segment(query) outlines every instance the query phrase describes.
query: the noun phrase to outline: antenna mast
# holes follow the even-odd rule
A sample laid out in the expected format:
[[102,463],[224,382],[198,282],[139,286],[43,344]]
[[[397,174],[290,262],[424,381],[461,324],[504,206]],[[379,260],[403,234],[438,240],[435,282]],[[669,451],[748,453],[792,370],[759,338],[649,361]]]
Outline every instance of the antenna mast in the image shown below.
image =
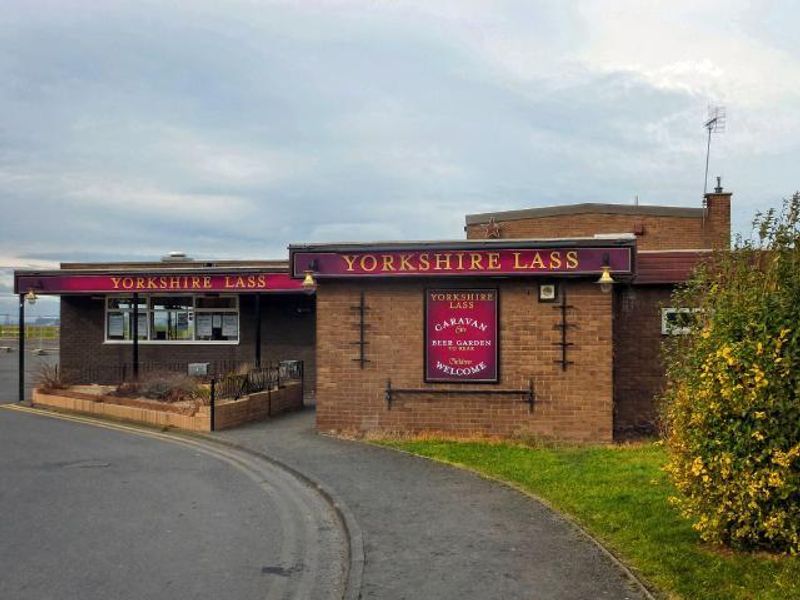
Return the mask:
[[721,133],[725,131],[726,123],[726,111],[724,107],[720,106],[708,106],[708,117],[704,125],[708,132],[707,145],[707,150],[705,166],[704,189],[704,193],[703,197],[705,203],[705,196],[707,192],[708,176],[710,149],[712,133]]

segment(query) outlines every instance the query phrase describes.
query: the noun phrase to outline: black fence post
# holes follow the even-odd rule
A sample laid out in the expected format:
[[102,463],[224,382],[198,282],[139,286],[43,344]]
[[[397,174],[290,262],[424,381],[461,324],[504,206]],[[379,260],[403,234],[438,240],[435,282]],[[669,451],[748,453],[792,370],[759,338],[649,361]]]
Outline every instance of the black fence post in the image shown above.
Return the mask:
[[261,294],[257,293],[255,295],[255,315],[256,319],[255,332],[255,368],[261,368],[261,330],[262,326],[261,303]]
[[132,362],[133,376],[134,380],[138,380],[139,370],[139,356],[138,333],[139,328],[138,293],[134,293],[133,296],[132,323]]
[[216,382],[216,378],[212,377],[210,385],[210,431],[215,431],[215,400]]
[[19,380],[19,393],[18,400],[21,404],[25,399],[25,294],[19,293],[19,314],[18,359],[18,364],[19,370],[18,374]]

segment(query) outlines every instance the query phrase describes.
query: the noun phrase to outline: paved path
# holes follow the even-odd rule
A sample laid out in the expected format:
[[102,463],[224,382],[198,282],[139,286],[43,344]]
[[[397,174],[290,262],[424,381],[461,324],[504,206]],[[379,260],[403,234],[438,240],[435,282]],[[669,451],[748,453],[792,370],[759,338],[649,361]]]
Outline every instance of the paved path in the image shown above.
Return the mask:
[[462,471],[382,448],[316,435],[313,431],[313,412],[306,411],[267,422],[214,434],[220,438],[271,456],[321,482],[344,502],[362,530],[365,560],[363,574],[362,598],[383,600],[406,599],[468,600],[531,599],[593,600],[602,598],[619,599],[641,597],[604,553],[543,506],[511,489]]
[[191,439],[176,440],[153,431],[135,435],[118,425],[97,426],[4,408],[0,412],[0,598],[19,600],[247,599],[270,600],[286,598],[317,599],[342,598],[348,543],[337,515],[322,496],[274,464],[234,450]]

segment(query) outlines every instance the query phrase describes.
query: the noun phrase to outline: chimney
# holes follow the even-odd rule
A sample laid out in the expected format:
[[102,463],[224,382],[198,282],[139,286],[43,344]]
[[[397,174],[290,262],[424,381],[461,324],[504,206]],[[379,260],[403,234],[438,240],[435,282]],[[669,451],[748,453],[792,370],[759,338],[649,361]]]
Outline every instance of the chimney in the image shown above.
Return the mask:
[[729,249],[731,242],[731,222],[730,217],[732,192],[724,192],[719,175],[713,192],[705,193],[706,216],[704,226],[704,235],[705,247],[716,249]]

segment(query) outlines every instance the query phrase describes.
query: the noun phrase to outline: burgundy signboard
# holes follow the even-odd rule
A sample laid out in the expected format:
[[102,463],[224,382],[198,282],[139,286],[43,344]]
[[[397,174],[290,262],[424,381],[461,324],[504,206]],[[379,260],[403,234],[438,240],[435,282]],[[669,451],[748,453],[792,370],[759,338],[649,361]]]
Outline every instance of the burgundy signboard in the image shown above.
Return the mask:
[[292,253],[293,277],[303,277],[305,271],[311,269],[316,277],[387,277],[431,275],[441,276],[488,275],[538,275],[573,274],[582,275],[601,274],[603,265],[608,265],[613,273],[630,273],[632,269],[631,247],[574,248],[438,250],[384,251],[362,252],[318,252],[296,251]]
[[497,317],[498,293],[497,289],[428,289],[426,293],[425,338],[425,382],[497,382],[499,376],[498,355],[498,321]]
[[288,273],[174,273],[166,274],[120,273],[116,274],[91,275],[81,274],[35,275],[17,274],[15,281],[16,293],[24,293],[32,289],[38,294],[97,293],[127,293],[137,292],[148,293],[191,292],[274,292],[303,291],[302,282],[291,278]]

